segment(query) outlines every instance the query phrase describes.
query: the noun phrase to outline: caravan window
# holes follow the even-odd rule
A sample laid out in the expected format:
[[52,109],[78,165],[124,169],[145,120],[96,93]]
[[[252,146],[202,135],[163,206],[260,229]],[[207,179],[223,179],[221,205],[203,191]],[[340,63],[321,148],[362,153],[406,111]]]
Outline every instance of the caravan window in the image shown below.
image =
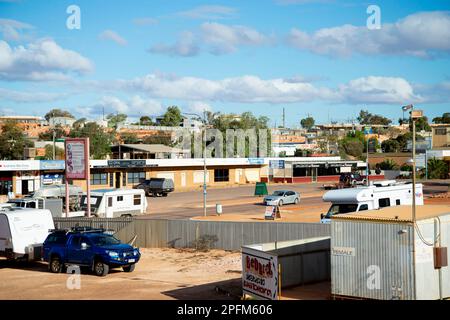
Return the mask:
[[123,201],[123,196],[117,196],[117,200],[118,202]]
[[378,200],[380,209],[381,208],[385,207],[389,207],[390,205],[390,198],[383,198]]
[[134,195],[134,205],[140,205],[141,203],[141,195]]
[[364,211],[368,210],[368,205],[366,204],[361,204],[358,211]]
[[332,218],[330,217],[337,214],[343,214],[347,213],[354,212],[357,210],[358,205],[356,204],[333,204],[330,208],[326,216],[327,220],[328,219]]

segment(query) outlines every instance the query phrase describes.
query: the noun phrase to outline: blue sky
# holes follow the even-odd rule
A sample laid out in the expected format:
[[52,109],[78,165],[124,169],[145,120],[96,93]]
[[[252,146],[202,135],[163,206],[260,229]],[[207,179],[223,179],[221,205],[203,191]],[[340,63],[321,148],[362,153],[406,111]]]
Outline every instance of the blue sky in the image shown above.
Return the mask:
[[[319,122],[344,121],[356,118],[358,111],[364,109],[384,115],[396,121],[401,115],[401,106],[411,103],[424,110],[427,117],[432,118],[450,110],[450,1],[366,1],[300,0],[220,1],[216,2],[194,1],[72,1],[0,0],[0,114],[23,114],[42,115],[54,107],[67,109],[79,117],[98,118],[102,112],[126,112],[132,118],[163,113],[168,105],[178,104],[184,112],[200,112],[205,109],[221,112],[236,112],[251,111],[256,114],[269,116],[273,124],[280,124],[282,109],[286,109],[287,125],[295,126],[309,113]],[[368,18],[367,7],[372,4],[378,5],[381,15],[380,29],[369,30],[365,24]],[[65,11],[70,4],[80,7],[81,29],[67,29],[66,21],[70,15]]]

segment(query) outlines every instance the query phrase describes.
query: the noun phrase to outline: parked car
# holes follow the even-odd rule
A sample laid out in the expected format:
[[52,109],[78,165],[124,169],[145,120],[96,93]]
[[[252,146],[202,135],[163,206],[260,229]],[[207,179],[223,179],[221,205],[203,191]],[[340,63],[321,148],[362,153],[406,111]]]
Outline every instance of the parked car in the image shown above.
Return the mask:
[[69,230],[55,230],[49,234],[43,245],[43,260],[48,262],[49,271],[56,273],[63,272],[65,265],[75,265],[88,267],[98,276],[106,276],[111,268],[116,268],[121,267],[124,272],[131,272],[135,270],[135,265],[139,260],[141,255],[138,248],[135,248],[128,244],[123,244],[106,230],[83,227],[77,227]]
[[145,180],[136,186],[134,187],[137,189],[142,189],[144,190],[146,195],[149,196],[156,196],[160,195],[166,197],[169,193],[174,191],[174,184],[172,179],[160,178],[152,178],[148,180]]
[[340,183],[345,185],[348,186],[362,185],[366,184],[366,177],[361,175],[358,173],[352,173],[348,172],[350,173],[341,173],[339,180]]
[[266,205],[275,206],[281,206],[285,204],[293,203],[294,204],[298,204],[300,200],[300,196],[297,192],[293,191],[285,190],[279,190],[277,191],[276,191],[271,195],[264,197],[263,203]]

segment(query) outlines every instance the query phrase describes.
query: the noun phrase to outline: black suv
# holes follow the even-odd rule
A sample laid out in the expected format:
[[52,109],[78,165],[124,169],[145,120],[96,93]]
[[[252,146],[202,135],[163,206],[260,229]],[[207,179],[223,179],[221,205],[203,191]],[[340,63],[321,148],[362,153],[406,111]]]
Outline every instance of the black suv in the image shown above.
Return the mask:
[[358,173],[341,173],[339,181],[341,183],[348,186],[362,185],[366,184],[366,177],[364,176],[362,176]]

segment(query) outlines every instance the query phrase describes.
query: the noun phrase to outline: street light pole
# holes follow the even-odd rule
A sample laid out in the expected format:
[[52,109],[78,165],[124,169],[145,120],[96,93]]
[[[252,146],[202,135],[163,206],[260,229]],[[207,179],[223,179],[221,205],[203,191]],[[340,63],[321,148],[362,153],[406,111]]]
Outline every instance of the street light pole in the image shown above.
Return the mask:
[[[204,175],[203,184],[203,212],[204,216],[207,216],[206,212],[207,192],[207,185],[206,178],[207,174],[206,157],[206,110],[204,110],[203,113],[202,137],[203,159],[203,171]],[[196,116],[197,118],[202,119],[202,118],[199,114],[193,113],[183,113],[183,114],[192,116]]]
[[203,206],[204,216],[206,216],[206,200],[207,194],[206,177],[207,173],[206,160],[206,110],[204,110],[203,115],[203,153],[204,171],[204,175],[203,194]]
[[412,174],[413,172],[412,181],[413,184],[412,189],[413,196],[412,199],[412,218],[414,224],[416,220],[416,195],[415,197],[416,191],[416,155],[415,148],[416,148],[415,144],[416,132],[415,124],[415,120],[411,115],[412,127]]

